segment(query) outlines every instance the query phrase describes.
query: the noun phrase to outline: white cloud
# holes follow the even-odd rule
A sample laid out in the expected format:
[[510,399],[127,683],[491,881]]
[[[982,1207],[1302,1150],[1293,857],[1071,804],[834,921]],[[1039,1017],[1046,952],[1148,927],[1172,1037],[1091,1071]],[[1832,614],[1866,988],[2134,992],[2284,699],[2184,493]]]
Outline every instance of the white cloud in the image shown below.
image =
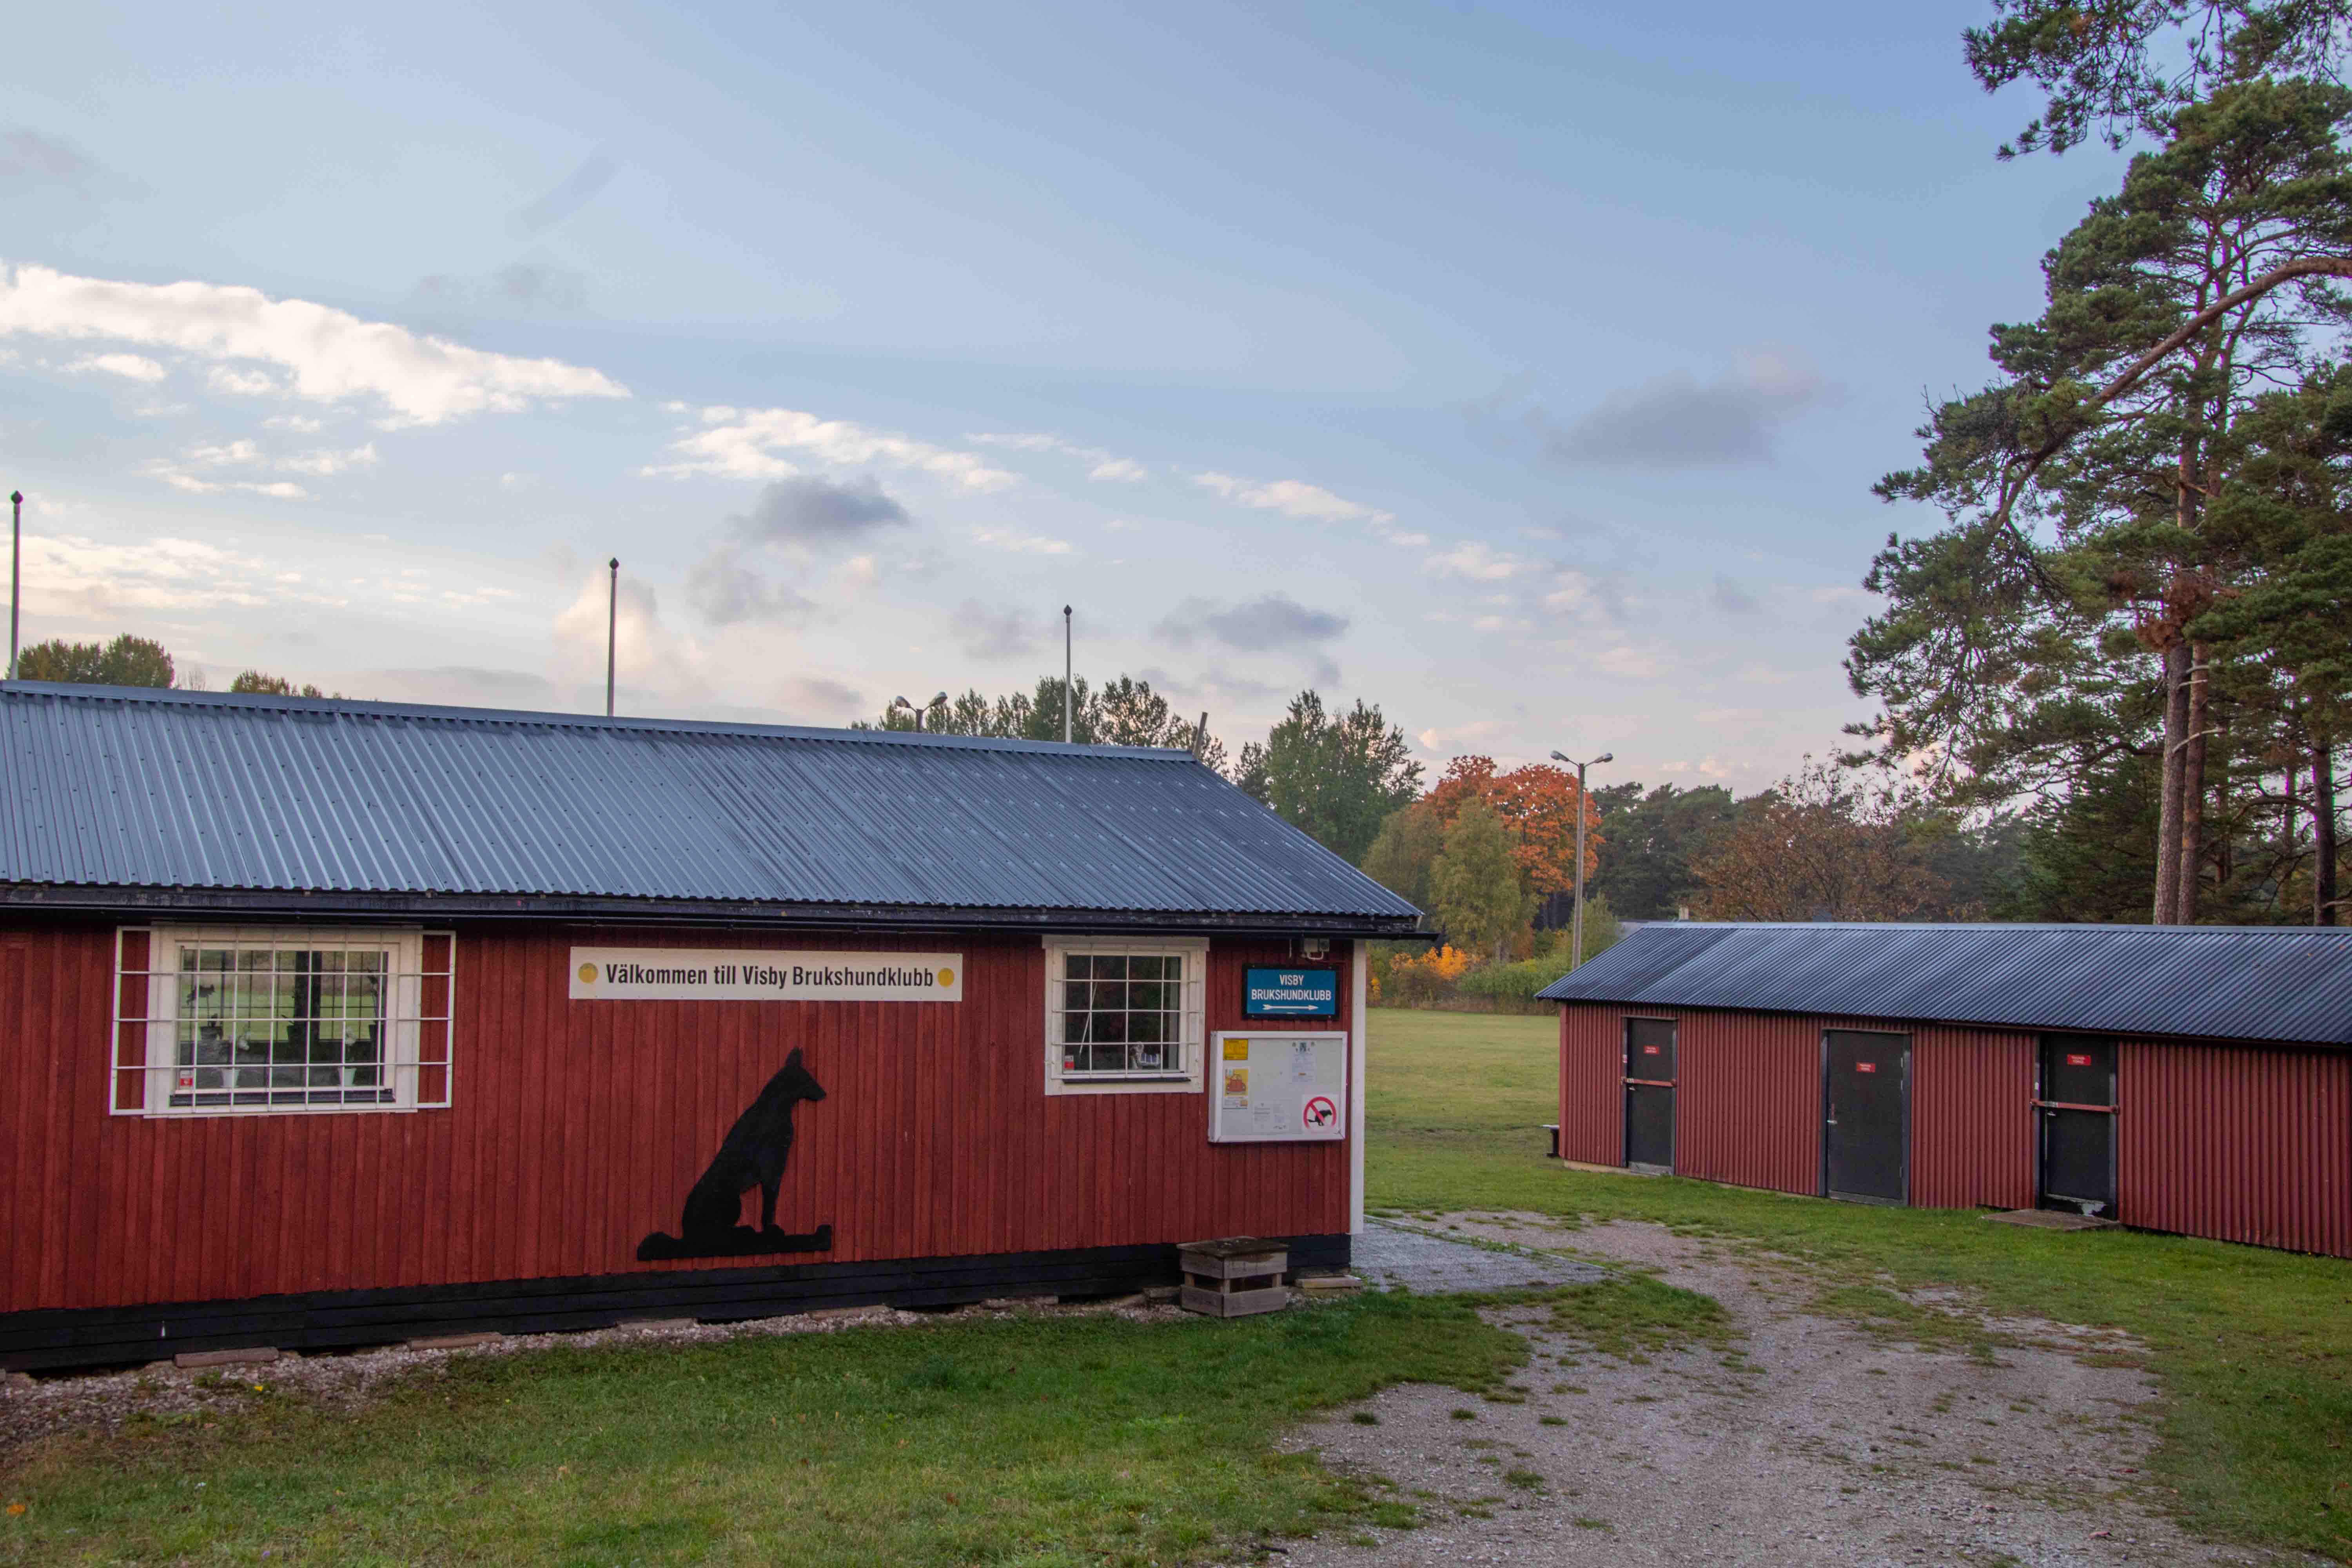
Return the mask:
[[502,490],[512,492],[520,491],[530,488],[536,482],[533,475],[519,472],[506,472],[499,476],[498,483]]
[[177,351],[215,363],[215,390],[242,393],[266,383],[271,393],[322,404],[367,399],[381,404],[386,426],[441,425],[484,412],[515,412],[538,403],[580,397],[627,397],[626,390],[597,371],[549,359],[526,359],[480,351],[306,300],[272,300],[252,288],[185,281],[161,286],[73,277],[42,266],[0,264],[0,335],[105,342]]
[[271,465],[276,470],[320,477],[330,477],[355,469],[371,469],[379,465],[380,458],[373,441],[357,447],[346,449],[320,448],[276,459]]
[[200,468],[214,468],[257,464],[263,460],[263,454],[256,442],[247,438],[222,445],[197,446],[185,448],[183,453],[184,460]]
[[241,491],[283,500],[308,500],[310,493],[299,485],[289,481],[207,480],[162,464],[151,464],[143,470],[184,493],[198,494],[216,494],[230,491]]
[[1654,650],[1622,644],[1588,650],[1589,661],[1604,673],[1628,679],[1643,679],[1660,674],[1664,662]]
[[1430,556],[1424,562],[1425,568],[1433,574],[1456,577],[1476,582],[1496,582],[1509,578],[1524,568],[1524,563],[1512,557],[1497,553],[1482,542],[1474,541],[1459,545],[1452,551]]
[[[238,468],[257,468],[317,478],[331,477],[356,469],[373,469],[382,460],[373,442],[350,449],[319,448],[273,458],[248,437],[227,443],[194,446],[183,449],[182,463],[197,469],[212,471]],[[224,485],[195,479],[178,465],[160,460],[148,465],[146,471],[189,493],[215,493]],[[297,484],[237,483],[233,487],[287,499],[304,499],[305,493]]]
[[1099,480],[1132,481],[1146,477],[1148,471],[1142,464],[1097,447],[1081,444],[1052,433],[971,433],[966,438],[976,445],[1001,447],[1022,451],[1055,453],[1069,456],[1092,465],[1087,477]]
[[1392,521],[1393,514],[1346,500],[1323,488],[1297,480],[1288,479],[1259,484],[1212,470],[1195,475],[1195,482],[1244,506],[1278,511],[1300,520],[1332,522],[1368,520],[1383,522]]
[[1591,583],[1581,574],[1571,570],[1560,572],[1552,590],[1545,595],[1542,603],[1545,609],[1557,613],[1565,613],[1582,610],[1591,606],[1593,602]]
[[1678,760],[1662,764],[1659,771],[1670,774],[1686,773],[1694,771],[1706,777],[1721,778],[1728,776],[1728,771],[1712,753],[1693,763],[1686,760]]
[[132,410],[134,416],[143,418],[155,418],[173,417],[190,413],[190,405],[184,403],[170,404],[153,403],[138,406]]
[[1482,720],[1446,729],[1433,728],[1421,731],[1415,738],[1424,750],[1434,752],[1449,749],[1464,741],[1474,740],[1495,731],[1499,726],[1499,721]]
[[1067,542],[1008,528],[973,528],[970,535],[975,542],[987,547],[1013,552],[1050,555],[1069,554],[1074,547]]
[[1120,532],[1139,531],[1142,525],[1133,521],[1119,519],[1114,519],[1106,522],[1104,526],[1107,531]]
[[270,416],[262,422],[265,429],[307,434],[316,433],[323,428],[323,421],[312,416],[288,414]]
[[642,476],[679,478],[701,475],[746,479],[788,479],[803,470],[781,453],[790,453],[825,467],[883,465],[921,471],[965,491],[988,494],[1017,483],[1014,474],[991,468],[975,454],[940,447],[903,437],[872,431],[846,421],[823,419],[806,412],[780,408],[743,410],[719,405],[700,411],[704,427],[670,444],[679,461],[640,468]]
[[205,384],[208,390],[223,395],[249,396],[279,396],[287,395],[286,384],[279,378],[261,370],[236,365],[215,365],[206,372]]
[[154,359],[132,353],[114,353],[85,355],[65,363],[60,368],[68,372],[79,374],[97,373],[118,376],[145,384],[154,384],[163,380],[168,373],[165,366]]
[[1045,433],[971,433],[965,437],[975,444],[997,446],[1025,451],[1067,451],[1079,450],[1059,437]]
[[1381,529],[1375,531],[1384,542],[1400,547],[1415,548],[1426,547],[1432,542],[1429,534],[1417,531],[1402,531]]
[[1841,585],[1819,587],[1811,590],[1809,597],[1815,605],[1828,605],[1873,600],[1878,596],[1861,587]]
[[80,536],[31,535],[25,540],[27,584],[40,600],[59,599],[88,615],[103,616],[125,610],[195,610],[260,607],[271,601],[266,591],[278,570],[274,564],[202,542],[168,537],[143,540],[134,544],[106,544]]

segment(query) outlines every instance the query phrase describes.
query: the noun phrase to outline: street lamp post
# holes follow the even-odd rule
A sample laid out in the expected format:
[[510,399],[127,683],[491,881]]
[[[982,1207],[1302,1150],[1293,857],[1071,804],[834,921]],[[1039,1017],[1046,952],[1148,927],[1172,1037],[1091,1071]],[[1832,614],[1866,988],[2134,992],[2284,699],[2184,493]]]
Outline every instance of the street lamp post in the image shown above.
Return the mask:
[[608,562],[610,575],[608,599],[608,629],[607,718],[614,717],[617,622],[617,577],[619,563],[616,556]]
[[1554,761],[1574,766],[1577,771],[1577,828],[1574,894],[1571,944],[1571,972],[1580,965],[1583,947],[1587,799],[1585,779],[1587,766],[1612,762],[1614,753],[1604,752],[1588,762],[1578,762],[1555,750],[1550,755]]
[[895,698],[889,707],[892,711],[906,710],[913,716],[916,732],[923,732],[923,714],[929,708],[943,705],[947,699],[947,693],[943,690],[935,695],[929,703],[921,708],[918,707],[903,695]]

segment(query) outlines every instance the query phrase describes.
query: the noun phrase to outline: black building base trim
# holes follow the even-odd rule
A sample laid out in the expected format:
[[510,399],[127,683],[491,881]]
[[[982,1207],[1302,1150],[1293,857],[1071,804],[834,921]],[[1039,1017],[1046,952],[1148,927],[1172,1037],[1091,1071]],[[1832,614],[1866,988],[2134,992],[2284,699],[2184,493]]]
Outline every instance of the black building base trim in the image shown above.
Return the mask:
[[[1176,1247],[1165,1244],[925,1258],[635,1273],[300,1294],[112,1308],[33,1310],[0,1315],[0,1369],[26,1372],[147,1363],[190,1352],[268,1346],[286,1351],[347,1350],[425,1337],[488,1331],[514,1334],[593,1330],[640,1320],[686,1318],[721,1322],[849,1306],[950,1307],[1012,1294],[1108,1295],[1179,1282]],[[1343,1272],[1351,1261],[1350,1237],[1345,1233],[1282,1237],[1295,1272]]]

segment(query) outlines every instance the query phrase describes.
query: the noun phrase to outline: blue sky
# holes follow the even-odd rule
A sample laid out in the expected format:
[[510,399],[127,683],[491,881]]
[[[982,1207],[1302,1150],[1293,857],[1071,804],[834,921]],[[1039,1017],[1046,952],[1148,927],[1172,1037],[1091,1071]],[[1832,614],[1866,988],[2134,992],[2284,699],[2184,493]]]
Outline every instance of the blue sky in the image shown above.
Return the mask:
[[1058,607],[1076,604],[1081,671],[1144,674],[1234,743],[1260,733],[1299,687],[1378,701],[1436,763],[1469,750],[1513,762],[1614,750],[1612,777],[1761,787],[1863,713],[1838,668],[1844,638],[1872,606],[1857,582],[1886,531],[1934,522],[1874,500],[1870,482],[1914,457],[1923,395],[1981,382],[1986,325],[2038,311],[2037,258],[2118,174],[2103,151],[2001,165],[1991,152],[2036,106],[1977,89],[1958,56],[1980,5],[1571,7],[1462,5],[759,8],[410,7],[45,8],[0,63],[0,485],[26,490],[26,639],[142,631],[220,683],[251,665],[362,696],[564,709],[602,704],[604,558],[624,558],[623,710],[834,724],[936,689],[1021,688],[1059,663]]

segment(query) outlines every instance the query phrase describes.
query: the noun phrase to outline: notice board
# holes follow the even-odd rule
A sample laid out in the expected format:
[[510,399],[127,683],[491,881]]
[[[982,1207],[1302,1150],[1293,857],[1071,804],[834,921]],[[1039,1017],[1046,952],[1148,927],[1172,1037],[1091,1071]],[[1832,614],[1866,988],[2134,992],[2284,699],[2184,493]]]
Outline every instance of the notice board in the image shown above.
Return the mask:
[[1210,1139],[1211,1142],[1339,1141],[1347,1135],[1347,1036],[1343,1033],[1310,1033],[1267,1029],[1215,1032],[1212,1039],[1209,1065]]

